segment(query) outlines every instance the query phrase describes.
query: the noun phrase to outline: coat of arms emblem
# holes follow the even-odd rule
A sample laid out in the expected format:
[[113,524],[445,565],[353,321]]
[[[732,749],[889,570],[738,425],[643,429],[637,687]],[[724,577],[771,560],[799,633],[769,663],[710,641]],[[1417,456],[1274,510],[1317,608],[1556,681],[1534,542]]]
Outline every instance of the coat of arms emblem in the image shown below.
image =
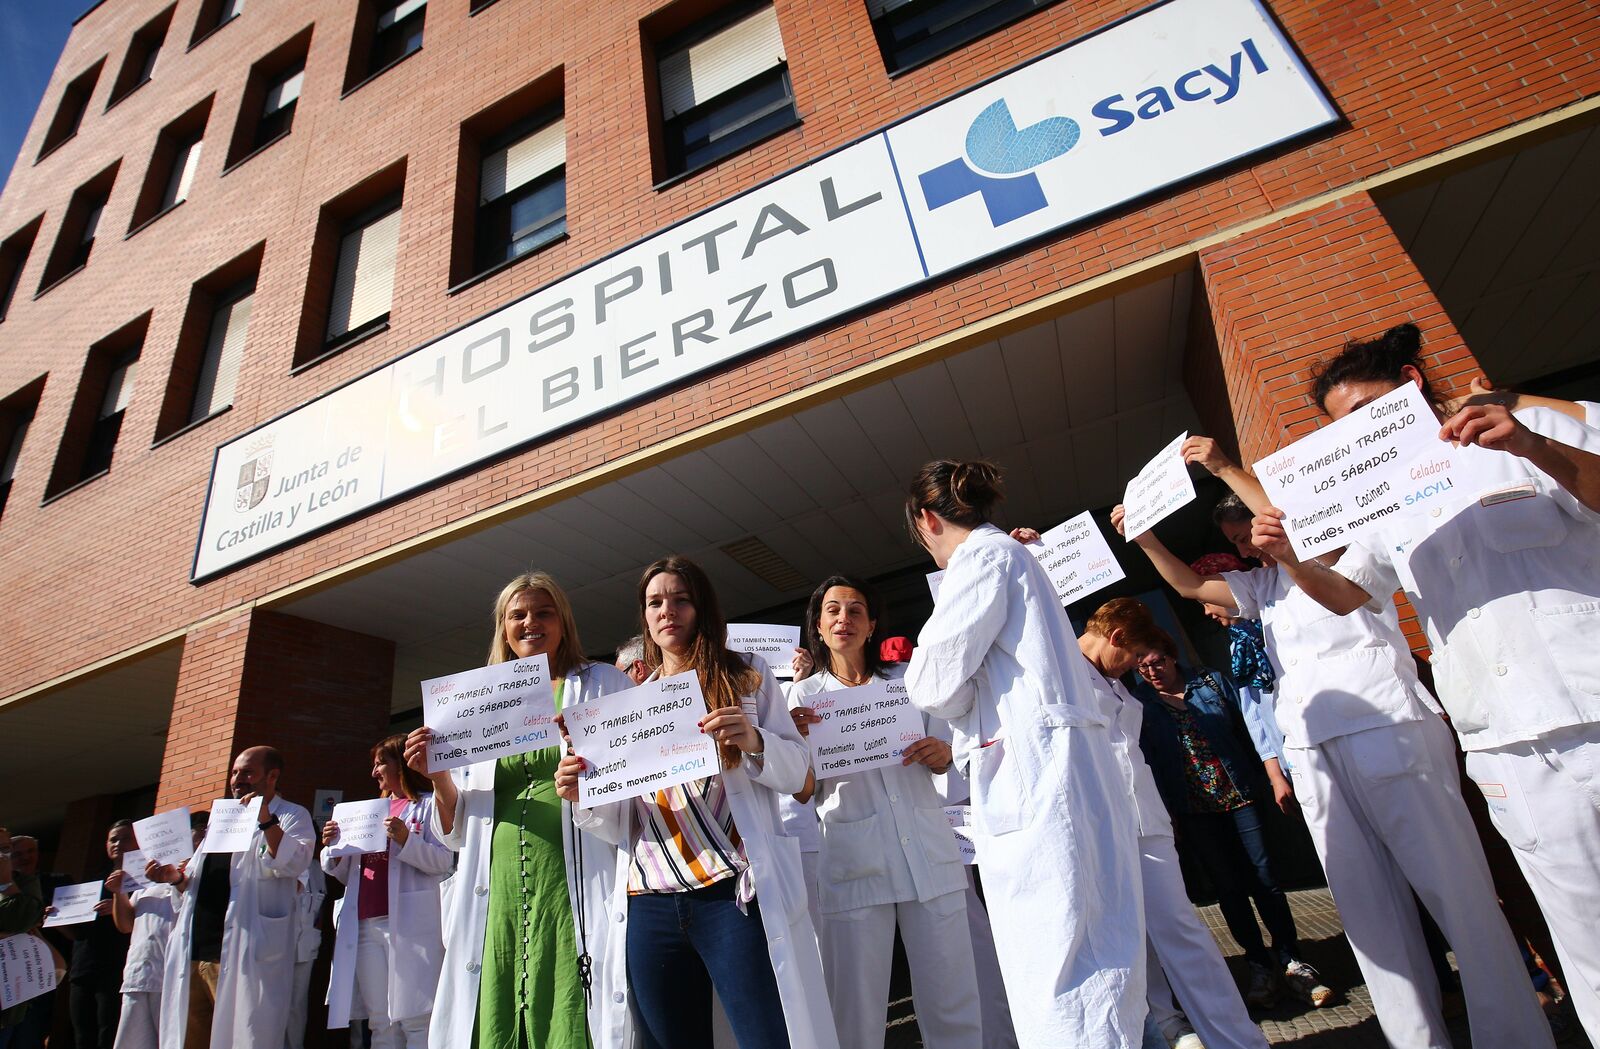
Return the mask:
[[251,450],[255,454],[239,467],[234,506],[236,512],[244,512],[255,508],[264,498],[268,489],[273,459],[273,450],[269,442]]

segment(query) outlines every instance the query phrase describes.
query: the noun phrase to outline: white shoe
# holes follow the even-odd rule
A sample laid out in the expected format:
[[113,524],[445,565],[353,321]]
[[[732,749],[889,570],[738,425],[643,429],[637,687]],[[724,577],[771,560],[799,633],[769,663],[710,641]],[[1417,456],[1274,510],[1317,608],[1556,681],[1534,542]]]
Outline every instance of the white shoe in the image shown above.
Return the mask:
[[1205,1049],[1204,1045],[1198,1035],[1191,1031],[1181,1035],[1172,1044],[1172,1049]]

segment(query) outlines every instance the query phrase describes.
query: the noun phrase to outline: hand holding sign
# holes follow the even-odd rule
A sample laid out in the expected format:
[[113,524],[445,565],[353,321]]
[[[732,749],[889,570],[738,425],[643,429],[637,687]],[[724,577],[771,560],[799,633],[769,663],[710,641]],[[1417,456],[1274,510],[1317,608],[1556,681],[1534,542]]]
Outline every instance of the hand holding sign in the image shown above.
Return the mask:
[[1124,572],[1089,512],[1085,511],[1040,535],[1037,542],[1024,544],[1045,569],[1055,588],[1059,601],[1065,605],[1104,588],[1124,578]]
[[385,822],[389,814],[390,802],[385,798],[335,804],[330,822],[338,828],[329,849],[329,855],[338,856],[355,855],[388,851]]
[[[1454,487],[1452,472],[1456,458],[1452,446],[1442,443],[1432,409],[1415,384],[1407,383],[1253,465],[1253,469],[1274,506],[1283,511],[1281,525],[1297,558],[1304,560],[1344,546],[1372,526],[1398,514],[1411,513],[1432,506]],[[1262,538],[1270,547],[1279,541],[1275,528],[1268,528]]]
[[189,858],[194,854],[190,812],[186,806],[136,821],[133,826],[135,838],[146,858],[164,865],[175,865]]
[[[901,764],[908,748],[928,737],[921,714],[911,704],[903,680],[876,680],[862,686],[821,692],[809,698],[810,708],[818,719],[807,733],[817,779],[826,779],[887,765]],[[924,747],[911,756],[916,760],[929,749]]]
[[100,899],[103,883],[98,881],[77,884],[58,886],[53,895],[50,912],[43,923],[44,928],[89,922],[96,918],[95,908]]
[[1127,485],[1122,502],[1125,508],[1125,538],[1130,541],[1150,530],[1154,525],[1194,499],[1196,494],[1181,452],[1189,434],[1184,433],[1165,446]]
[[210,810],[205,843],[207,853],[234,853],[249,849],[257,831],[258,818],[262,805],[260,797],[255,795],[249,802],[231,799],[219,799],[213,802]]
[[50,992],[57,986],[57,974],[50,946],[36,935],[22,934],[0,938],[0,1009],[9,1009],[13,1006]]
[[800,643],[801,628],[777,625],[732,623],[727,625],[727,647],[734,651],[761,656],[776,677],[791,679],[794,675],[793,662],[794,654]]
[[[713,739],[701,730],[701,720],[709,720],[697,675],[691,671],[654,681],[568,708],[563,714],[575,755],[584,761],[577,782],[578,804],[587,808],[604,801],[623,800],[721,772]],[[575,764],[564,759],[562,769]]]
[[433,734],[426,747],[426,764],[430,775],[458,767],[558,745],[560,736],[554,722],[554,694],[546,655],[529,657],[421,682],[425,725]]

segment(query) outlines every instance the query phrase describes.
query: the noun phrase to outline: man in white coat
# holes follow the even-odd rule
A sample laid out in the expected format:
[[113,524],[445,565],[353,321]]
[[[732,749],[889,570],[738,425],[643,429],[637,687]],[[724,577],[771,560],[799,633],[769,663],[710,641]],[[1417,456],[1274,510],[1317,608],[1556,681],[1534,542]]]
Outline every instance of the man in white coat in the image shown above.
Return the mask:
[[235,758],[229,777],[230,793],[241,802],[261,798],[257,828],[248,847],[236,853],[209,853],[203,840],[183,872],[169,866],[151,869],[152,880],[171,884],[179,897],[178,913],[165,958],[160,1039],[162,1049],[283,1049],[291,1010],[298,935],[297,881],[312,859],[313,826],[307,810],[278,796],[277,787],[283,768],[282,756],[272,747],[248,747]]

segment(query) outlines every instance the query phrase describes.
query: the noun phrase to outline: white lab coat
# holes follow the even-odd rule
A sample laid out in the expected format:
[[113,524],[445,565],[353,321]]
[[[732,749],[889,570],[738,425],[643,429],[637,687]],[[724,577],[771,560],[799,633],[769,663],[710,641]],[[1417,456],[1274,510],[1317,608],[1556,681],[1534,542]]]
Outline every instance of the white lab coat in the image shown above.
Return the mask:
[[1213,936],[1199,917],[1187,896],[1179,864],[1171,821],[1139,744],[1145,708],[1119,680],[1106,677],[1091,665],[1091,680],[1111,722],[1111,737],[1138,812],[1141,879],[1148,942],[1190,1022],[1209,1049],[1267,1049],[1267,1040],[1249,1016]]
[[318,865],[313,862],[300,876],[300,890],[297,894],[297,936],[291,1008],[286,1031],[285,1049],[303,1049],[308,1021],[311,972],[320,950],[322,935],[317,923],[327,894],[326,878]]
[[[777,802],[778,795],[794,793],[802,789],[810,763],[809,751],[794,725],[781,691],[764,661],[753,654],[745,657],[762,678],[757,693],[743,697],[743,708],[763,738],[763,753],[745,756],[738,766],[721,772],[729,804],[749,862],[791,1046],[809,1049],[839,1049],[828,1000],[816,936],[809,914],[798,840],[783,833]],[[633,801],[627,800],[574,811],[578,825],[594,838],[612,844],[611,864],[615,874],[609,906],[621,931],[627,910],[627,881],[634,835]],[[624,942],[617,949],[619,963],[626,962]]]
[[[396,1022],[432,1012],[444,958],[440,884],[453,868],[454,856],[441,842],[433,828],[434,796],[430,793],[407,803],[400,815],[410,832],[403,847],[387,839],[388,945],[387,1018]],[[344,896],[335,906],[335,943],[327,1000],[329,1029],[348,1027],[351,1019],[366,1016],[364,1007],[354,1002],[359,935],[360,855],[323,853],[322,868],[347,887]]]
[[[495,804],[495,761],[487,761],[452,770],[459,794],[451,833],[443,833],[436,807],[430,823],[433,834],[446,846],[460,853],[457,871],[442,886],[445,960],[429,1032],[430,1049],[459,1049],[471,1046],[476,1022],[489,901],[489,880]],[[587,925],[587,949],[592,962],[588,1017],[590,1036],[597,1049],[621,1049],[634,1043],[626,974],[626,879],[621,886],[620,911],[613,890],[615,850],[588,836],[572,833],[572,808],[563,801],[564,833],[569,901],[577,925],[581,913]],[[633,687],[633,682],[613,666],[591,662],[567,674],[561,700],[566,707]],[[584,938],[576,940],[580,952],[585,948]]]
[[[255,833],[250,847],[232,855],[230,870],[231,893],[226,915],[210,1044],[213,1049],[283,1049],[291,1004],[299,920],[296,894],[299,877],[312,860],[314,826],[306,809],[276,795],[265,808],[279,819],[283,834],[276,856],[268,852],[261,831]],[[189,883],[181,897],[165,960],[159,1044],[165,1049],[182,1049],[185,1043],[192,970],[190,956],[195,902],[204,871],[205,845],[203,841],[188,864]]]
[[993,525],[975,529],[950,558],[933,614],[923,629],[906,678],[915,705],[952,723],[958,760],[969,767],[977,857],[1018,1039],[1026,1049],[1128,1049],[1141,1045],[1144,1019],[1144,932],[1136,817],[1086,663],[1048,577],[1030,553]]

